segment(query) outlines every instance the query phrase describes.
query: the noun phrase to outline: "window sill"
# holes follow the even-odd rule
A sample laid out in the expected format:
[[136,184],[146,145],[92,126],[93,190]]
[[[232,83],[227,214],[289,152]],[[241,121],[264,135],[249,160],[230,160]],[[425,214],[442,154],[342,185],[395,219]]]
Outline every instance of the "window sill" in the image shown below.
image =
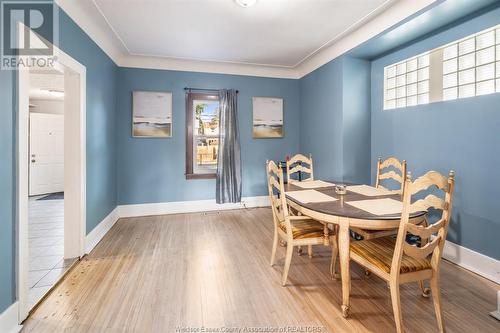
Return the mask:
[[212,174],[186,174],[186,178],[187,180],[200,179],[216,179],[216,174],[214,173],[210,173]]

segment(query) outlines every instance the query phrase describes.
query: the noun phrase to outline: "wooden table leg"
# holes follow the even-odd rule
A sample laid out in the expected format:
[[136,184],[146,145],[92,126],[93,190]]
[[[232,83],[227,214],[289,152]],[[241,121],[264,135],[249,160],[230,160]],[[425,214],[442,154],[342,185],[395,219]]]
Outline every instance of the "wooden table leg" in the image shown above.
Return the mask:
[[328,227],[328,224],[324,223],[324,244],[325,246],[329,246],[330,244],[330,235],[329,237],[330,231]]
[[339,250],[340,264],[342,284],[342,312],[344,319],[349,315],[350,303],[349,296],[350,298],[350,288],[351,284],[350,277],[350,272],[349,263],[350,259],[349,248],[350,244],[349,225],[349,221],[346,219],[341,219],[339,224]]

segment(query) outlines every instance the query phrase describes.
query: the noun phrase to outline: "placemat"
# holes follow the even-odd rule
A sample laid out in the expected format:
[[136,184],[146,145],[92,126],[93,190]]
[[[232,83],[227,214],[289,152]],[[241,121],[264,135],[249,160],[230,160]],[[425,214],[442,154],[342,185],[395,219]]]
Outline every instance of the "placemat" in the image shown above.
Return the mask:
[[346,203],[357,208],[365,211],[375,215],[379,215],[400,214],[402,213],[403,203],[397,200],[389,198],[384,198],[380,199],[363,200],[347,202]]
[[302,203],[310,203],[331,202],[335,201],[339,199],[337,199],[315,190],[305,190],[301,191],[294,191],[286,192],[286,195]]
[[395,193],[383,188],[377,188],[367,185],[355,185],[353,186],[347,186],[347,190],[353,192],[364,195],[365,196],[376,196],[391,195],[395,194]]
[[336,185],[335,184],[327,182],[320,180],[315,180],[313,181],[291,182],[292,185],[300,187],[306,189],[310,189],[328,187],[333,187]]

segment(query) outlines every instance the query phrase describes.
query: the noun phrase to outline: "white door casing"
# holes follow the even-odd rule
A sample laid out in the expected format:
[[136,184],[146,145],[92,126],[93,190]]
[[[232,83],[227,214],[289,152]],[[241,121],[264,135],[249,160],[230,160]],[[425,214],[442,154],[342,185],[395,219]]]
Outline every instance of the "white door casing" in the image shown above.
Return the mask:
[[64,115],[39,113],[30,113],[29,134],[29,167],[29,194],[30,196],[64,191]]
[[[53,57],[58,60],[54,64],[54,69],[64,73],[65,79],[64,160],[64,177],[65,203],[64,229],[65,235],[64,254],[65,258],[83,257],[86,231],[86,67],[64,52],[57,47],[53,45]],[[29,100],[30,80],[28,67],[20,67],[17,72],[17,98],[18,102],[17,117],[16,157],[17,167],[16,181],[17,185],[16,221],[17,241],[16,253],[17,269],[17,296],[19,303],[19,323],[26,319],[30,310],[28,306],[28,296],[29,286],[28,282],[29,260],[28,245],[29,241],[28,228],[29,160]],[[19,23],[18,32],[24,29],[23,23]],[[18,44],[22,45],[21,35],[18,33]]]

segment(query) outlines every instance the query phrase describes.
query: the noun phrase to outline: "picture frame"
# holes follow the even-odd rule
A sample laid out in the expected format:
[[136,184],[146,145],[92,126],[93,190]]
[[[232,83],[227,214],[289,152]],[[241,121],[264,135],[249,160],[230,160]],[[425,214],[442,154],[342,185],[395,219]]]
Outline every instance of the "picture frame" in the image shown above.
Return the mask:
[[284,137],[284,116],[283,111],[284,103],[283,98],[277,97],[252,97],[253,118],[252,131],[254,139],[262,139],[273,138],[278,139]]
[[172,92],[152,91],[132,91],[132,137],[137,138],[172,138]]

